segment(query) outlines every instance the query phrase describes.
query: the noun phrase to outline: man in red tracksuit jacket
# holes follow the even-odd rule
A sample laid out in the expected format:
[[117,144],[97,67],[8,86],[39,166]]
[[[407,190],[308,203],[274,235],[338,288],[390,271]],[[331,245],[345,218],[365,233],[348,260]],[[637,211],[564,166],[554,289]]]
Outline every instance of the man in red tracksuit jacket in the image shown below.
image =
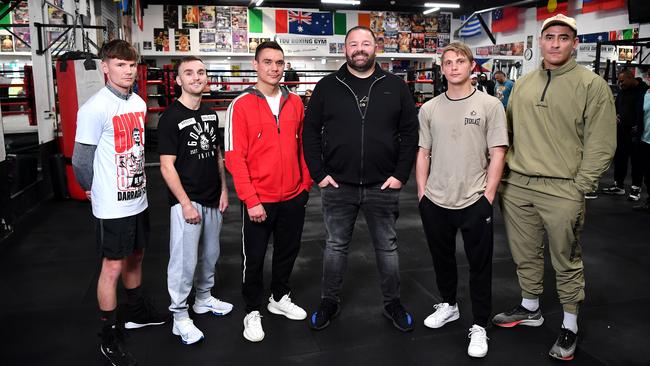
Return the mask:
[[302,320],[306,318],[306,312],[290,300],[289,278],[300,247],[306,206],[312,181],[304,159],[302,144],[302,136],[304,109],[301,99],[280,85],[284,67],[284,56],[282,48],[275,42],[264,42],[257,47],[253,64],[258,79],[255,86],[247,89],[231,103],[228,109],[224,138],[226,167],[232,174],[236,191],[242,203],[242,265],[243,279],[242,291],[246,306],[243,337],[252,342],[258,342],[265,338],[259,311],[263,300],[263,267],[269,236],[273,234],[273,248],[271,295],[267,308],[271,313],[283,315],[292,320]]

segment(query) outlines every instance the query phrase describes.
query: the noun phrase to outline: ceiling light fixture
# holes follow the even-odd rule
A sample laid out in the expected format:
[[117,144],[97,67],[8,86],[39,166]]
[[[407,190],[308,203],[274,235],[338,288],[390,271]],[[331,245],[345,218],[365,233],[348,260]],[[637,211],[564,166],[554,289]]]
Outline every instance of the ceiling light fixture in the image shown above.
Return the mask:
[[448,3],[425,3],[424,5],[425,7],[434,8],[452,8],[456,9],[460,8],[460,4]]
[[360,5],[360,1],[358,0],[321,0],[321,3],[329,4],[333,4],[352,5]]
[[435,12],[439,11],[441,9],[438,7],[432,7],[434,8],[430,8],[424,11],[423,12],[424,16],[425,15]]
[[262,4],[264,0],[257,0],[255,4],[256,7],[258,7]]

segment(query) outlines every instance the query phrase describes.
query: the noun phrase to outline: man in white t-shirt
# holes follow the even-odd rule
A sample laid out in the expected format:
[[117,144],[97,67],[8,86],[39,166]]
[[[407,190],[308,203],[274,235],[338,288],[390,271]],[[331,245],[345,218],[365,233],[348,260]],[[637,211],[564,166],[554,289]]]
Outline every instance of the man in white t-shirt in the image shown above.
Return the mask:
[[[97,294],[100,311],[102,345],[100,349],[113,365],[136,365],[135,357],[123,347],[122,327],[130,329],[163,324],[169,320],[169,314],[158,313],[142,294],[142,260],[149,233],[149,220],[144,167],[144,132],[146,104],[139,96],[130,91],[136,76],[138,55],[135,49],[128,43],[122,40],[114,40],[104,44],[100,52],[102,70],[107,78],[106,86],[94,95],[78,110],[74,152],[72,160],[75,176],[91,201],[93,214],[97,220],[97,237],[102,266],[97,286]],[[127,319],[118,325],[116,317],[117,299],[116,288],[120,276],[127,293]]]
[[505,163],[505,155],[508,144],[506,116],[499,99],[474,89],[470,80],[470,73],[475,65],[471,51],[464,43],[454,42],[445,47],[442,52],[442,71],[448,82],[448,90],[423,105],[420,110],[419,148],[416,160],[416,178],[421,219],[433,261],[437,285],[443,301],[434,306],[435,312],[425,319],[424,325],[430,328],[438,328],[460,317],[456,297],[458,277],[455,253],[457,232],[461,230],[466,256],[470,267],[469,281],[473,320],[469,335],[468,355],[472,357],[484,357],[488,350],[486,330],[491,311],[492,256],[493,250],[493,203]]

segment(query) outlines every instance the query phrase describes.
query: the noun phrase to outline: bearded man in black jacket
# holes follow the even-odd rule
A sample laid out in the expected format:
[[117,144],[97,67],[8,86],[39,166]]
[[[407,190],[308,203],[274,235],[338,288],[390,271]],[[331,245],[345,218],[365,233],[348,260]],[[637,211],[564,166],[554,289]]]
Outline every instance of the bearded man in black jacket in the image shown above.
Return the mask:
[[345,51],[347,62],[338,71],[323,78],[316,86],[308,106],[304,122],[303,138],[305,159],[311,175],[320,187],[327,238],[324,254],[322,290],[320,308],[309,318],[309,327],[318,330],[327,327],[340,310],[340,293],[347,262],[348,249],[359,210],[364,213],[373,243],[380,275],[384,306],[384,315],[401,331],[413,330],[413,317],[402,306],[400,299],[399,263],[395,225],[399,214],[399,192],[409,177],[413,164],[418,141],[418,121],[413,99],[404,80],[381,69],[375,61],[376,39],[372,31],[366,27],[358,26],[349,30],[345,39]]

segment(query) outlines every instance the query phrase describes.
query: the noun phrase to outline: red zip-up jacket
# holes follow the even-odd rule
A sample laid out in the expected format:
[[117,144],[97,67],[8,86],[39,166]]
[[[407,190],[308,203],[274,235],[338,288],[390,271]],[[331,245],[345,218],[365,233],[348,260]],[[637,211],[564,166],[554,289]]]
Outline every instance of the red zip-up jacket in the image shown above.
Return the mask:
[[300,97],[281,87],[280,113],[278,117],[274,116],[263,94],[252,86],[232,101],[227,110],[224,134],[225,162],[227,168],[233,177],[235,188],[238,196],[249,209],[259,204],[286,201],[311,188],[312,182],[304,157],[302,139],[304,108]]

